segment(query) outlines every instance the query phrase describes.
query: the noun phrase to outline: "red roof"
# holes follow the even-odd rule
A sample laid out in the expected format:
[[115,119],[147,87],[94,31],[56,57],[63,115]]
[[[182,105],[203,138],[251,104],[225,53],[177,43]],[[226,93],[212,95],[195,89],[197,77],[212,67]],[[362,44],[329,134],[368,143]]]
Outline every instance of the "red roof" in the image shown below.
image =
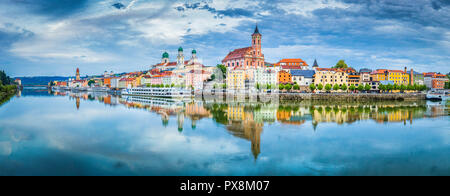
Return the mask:
[[230,60],[244,58],[246,54],[250,52],[252,49],[252,47],[245,47],[247,48],[243,48],[237,49],[231,52],[224,58],[222,62],[224,62]]

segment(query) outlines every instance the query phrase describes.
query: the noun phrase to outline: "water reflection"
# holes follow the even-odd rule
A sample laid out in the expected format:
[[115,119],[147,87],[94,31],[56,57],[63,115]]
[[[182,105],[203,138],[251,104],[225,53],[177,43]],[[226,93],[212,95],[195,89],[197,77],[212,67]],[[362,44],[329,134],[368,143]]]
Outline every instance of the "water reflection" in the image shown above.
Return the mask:
[[76,109],[80,108],[80,100],[91,101],[96,101],[108,105],[123,105],[131,109],[142,109],[159,115],[163,126],[167,128],[171,116],[175,117],[180,134],[184,129],[185,119],[190,119],[192,130],[195,130],[197,121],[205,118],[212,119],[217,123],[225,126],[226,130],[235,137],[247,140],[251,142],[251,151],[256,161],[261,151],[261,136],[265,125],[276,123],[287,125],[295,126],[300,129],[306,123],[311,123],[314,132],[320,124],[327,123],[334,123],[338,125],[351,124],[360,121],[372,120],[378,123],[394,123],[413,124],[414,119],[428,118],[432,118],[449,115],[449,105],[439,103],[429,104],[425,101],[395,101],[361,102],[335,102],[331,103],[326,101],[309,101],[282,103],[237,102],[218,102],[206,100],[190,99],[175,99],[159,98],[110,95],[106,93],[84,93],[52,92],[53,96],[69,96],[71,100],[75,100]]
[[0,175],[134,175],[390,175],[450,175],[449,143],[449,105],[422,101],[414,102],[362,102],[358,103],[342,102],[310,101],[278,103],[267,103],[201,100],[181,100],[115,96],[102,93],[68,93],[23,91],[21,96],[0,107]]

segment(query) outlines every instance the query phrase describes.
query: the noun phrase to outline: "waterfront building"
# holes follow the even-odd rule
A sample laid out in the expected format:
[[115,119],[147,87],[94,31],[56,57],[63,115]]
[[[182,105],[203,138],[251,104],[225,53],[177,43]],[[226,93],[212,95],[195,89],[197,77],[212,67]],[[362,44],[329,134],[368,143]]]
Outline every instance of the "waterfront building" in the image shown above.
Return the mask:
[[424,74],[422,73],[417,72],[413,70],[407,72],[410,76],[410,84],[412,85],[416,84],[420,85],[424,85],[425,84],[424,79]]
[[313,83],[315,72],[314,70],[291,70],[292,80],[292,82],[297,83],[302,89],[302,87],[306,87],[307,90],[308,88],[308,86]]
[[120,78],[118,77],[112,77],[111,79],[110,77],[111,84],[110,88],[113,89],[119,89],[119,84]]
[[374,81],[383,81],[385,80],[394,82],[394,84],[401,85],[408,85],[410,82],[410,76],[407,72],[406,74],[406,69],[405,67],[405,71],[400,70],[396,70],[380,69],[376,70],[371,73],[372,79]]
[[278,83],[281,84],[292,83],[292,77],[291,73],[287,72],[289,71],[283,70],[278,72]]
[[358,87],[360,85],[361,81],[361,75],[357,73],[351,73],[347,76],[349,77],[348,80],[348,86],[355,85],[353,86]]
[[229,68],[241,67],[245,69],[252,68],[250,67],[257,68],[265,67],[265,61],[261,46],[262,44],[262,36],[259,31],[257,25],[254,32],[252,35],[252,46],[244,48],[236,49],[232,51],[222,60],[222,64]]
[[261,85],[261,88],[268,85],[275,87],[277,86],[279,81],[278,79],[279,73],[277,70],[278,69],[270,68],[261,68],[257,69],[252,69],[253,71],[253,75],[254,79],[253,81],[256,86],[257,84]]
[[22,82],[21,79],[17,78],[16,80],[15,78],[15,82],[18,86],[22,86]]
[[449,81],[449,80],[446,75],[438,73],[431,72],[429,73],[424,73],[424,82],[427,87],[433,89],[444,89],[445,85],[445,83]]
[[136,78],[123,78],[119,80],[119,88],[123,89],[126,88],[133,88],[139,86],[137,82]]
[[285,71],[290,72],[290,70],[307,70],[309,69],[309,65],[304,61],[302,59],[298,58],[299,59],[283,59],[274,65],[274,66],[279,67],[281,67],[282,70],[287,70]]
[[360,76],[360,82],[368,82],[372,81],[371,76],[372,71],[371,69],[363,68],[362,70],[361,68],[359,72]]
[[237,90],[241,90],[245,88],[246,75],[246,70],[240,67],[233,67],[235,68],[229,67],[231,68],[227,68],[227,74],[226,83],[227,89]]
[[316,68],[316,71],[314,77],[314,85],[315,83],[317,87],[319,83],[320,85],[321,83],[324,87],[328,84],[330,84],[333,86],[336,84],[340,86],[344,84],[348,86],[348,75],[344,69],[326,68]]
[[200,70],[196,70],[194,69],[187,73],[186,72],[185,81],[186,87],[192,87],[195,89],[200,90],[198,89],[203,89],[204,85],[204,82],[211,78],[211,73],[201,69]]
[[147,85],[151,85],[151,76],[149,75],[144,75],[141,79],[141,85],[145,86]]

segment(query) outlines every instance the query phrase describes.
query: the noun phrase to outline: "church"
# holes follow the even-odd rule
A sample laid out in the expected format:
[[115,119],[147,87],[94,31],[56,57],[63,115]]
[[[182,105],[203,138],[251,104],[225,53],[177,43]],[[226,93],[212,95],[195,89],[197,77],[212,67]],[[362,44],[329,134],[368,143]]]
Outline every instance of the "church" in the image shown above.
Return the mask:
[[257,25],[254,32],[252,35],[252,46],[244,48],[236,49],[232,51],[222,60],[222,64],[229,68],[233,68],[238,67],[246,69],[251,68],[261,68],[265,67],[265,60],[264,55],[262,52],[261,42],[262,36],[259,31]]
[[161,72],[168,71],[170,71],[174,73],[179,73],[183,72],[186,73],[195,68],[200,69],[204,67],[204,65],[200,63],[197,57],[197,51],[194,49],[191,54],[191,59],[189,60],[185,60],[185,58],[182,47],[181,46],[178,50],[177,61],[175,62],[170,62],[169,53],[165,52],[164,52],[162,56],[161,63],[152,66],[150,70],[157,69]]

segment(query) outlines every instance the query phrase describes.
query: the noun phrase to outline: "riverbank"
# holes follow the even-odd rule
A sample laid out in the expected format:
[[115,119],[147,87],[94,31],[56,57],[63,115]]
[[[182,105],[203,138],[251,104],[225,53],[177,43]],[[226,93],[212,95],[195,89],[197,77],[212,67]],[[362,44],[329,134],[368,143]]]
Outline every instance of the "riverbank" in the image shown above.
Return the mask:
[[15,95],[17,91],[17,87],[14,85],[10,85],[6,86],[0,86],[0,105],[8,101]]

